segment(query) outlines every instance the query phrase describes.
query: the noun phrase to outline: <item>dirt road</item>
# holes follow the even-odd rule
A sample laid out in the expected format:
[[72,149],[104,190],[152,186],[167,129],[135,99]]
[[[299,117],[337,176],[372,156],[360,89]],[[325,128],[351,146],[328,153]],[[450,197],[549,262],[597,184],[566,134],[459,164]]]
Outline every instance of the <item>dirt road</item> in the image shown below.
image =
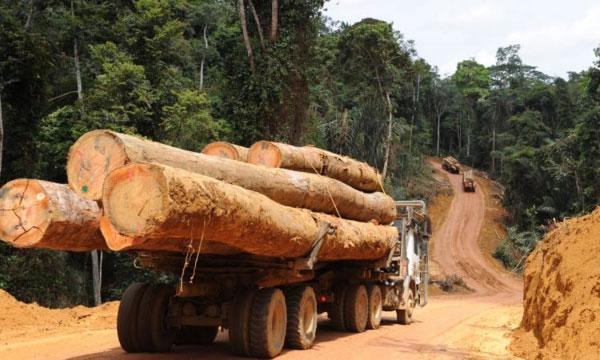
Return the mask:
[[[466,295],[448,295],[432,297],[429,305],[416,311],[414,323],[409,326],[394,325],[395,313],[384,313],[384,325],[381,329],[358,334],[341,333],[328,329],[326,319],[321,320],[316,344],[313,349],[304,351],[287,351],[279,358],[286,359],[452,359],[504,359],[512,357],[507,350],[509,339],[506,332],[517,326],[521,311],[521,282],[514,277],[495,266],[489,256],[482,253],[478,240],[486,214],[485,186],[478,186],[475,193],[463,193],[460,182],[460,175],[447,175],[455,193],[446,219],[438,229],[434,229],[432,259],[440,272],[447,275],[454,274],[460,275],[474,292]],[[42,335],[38,338],[22,338],[0,344],[0,359],[157,359],[161,358],[180,359],[230,359],[226,333],[220,334],[215,345],[210,347],[190,347],[178,348],[170,355],[148,354],[127,355],[120,349],[114,328],[83,331],[61,331],[60,335]],[[483,181],[478,178],[478,185]],[[433,164],[439,169],[439,164]]]

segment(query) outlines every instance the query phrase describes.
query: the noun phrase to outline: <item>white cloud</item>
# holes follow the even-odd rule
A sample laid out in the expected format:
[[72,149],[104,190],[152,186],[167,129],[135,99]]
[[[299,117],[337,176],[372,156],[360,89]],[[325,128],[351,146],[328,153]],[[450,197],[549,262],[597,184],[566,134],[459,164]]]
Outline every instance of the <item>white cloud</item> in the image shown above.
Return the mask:
[[336,20],[354,22],[366,17],[372,17],[395,23],[394,27],[404,33],[406,38],[415,40],[419,55],[440,68],[440,73],[450,73],[455,70],[457,61],[472,58],[488,66],[495,62],[495,54],[498,47],[517,43],[521,45],[521,55],[525,63],[536,66],[541,70],[551,75],[565,76],[568,71],[580,71],[590,66],[594,60],[593,49],[600,44],[600,0],[572,0],[567,3],[561,0],[422,0],[418,2],[410,2],[394,0],[336,0],[326,3],[327,15]]

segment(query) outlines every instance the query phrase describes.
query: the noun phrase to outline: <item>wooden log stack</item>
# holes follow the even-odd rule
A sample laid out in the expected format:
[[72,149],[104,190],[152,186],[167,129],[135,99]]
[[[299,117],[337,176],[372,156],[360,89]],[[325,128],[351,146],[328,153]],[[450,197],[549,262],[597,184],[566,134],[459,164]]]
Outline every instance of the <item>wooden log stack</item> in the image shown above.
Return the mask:
[[76,251],[108,248],[114,251],[139,250],[161,252],[186,252],[191,248],[204,254],[233,255],[243,253],[271,257],[293,258],[307,255],[324,223],[331,227],[318,254],[322,261],[348,260],[375,260],[386,256],[397,239],[397,229],[389,225],[396,217],[395,200],[381,192],[381,179],[376,170],[364,163],[313,147],[294,147],[286,144],[267,142],[256,143],[250,149],[223,142],[209,144],[201,154],[187,151],[137,137],[104,130],[96,130],[83,135],[70,149],[67,165],[68,186],[38,180],[18,179],[0,188],[0,239],[18,247],[35,247]]

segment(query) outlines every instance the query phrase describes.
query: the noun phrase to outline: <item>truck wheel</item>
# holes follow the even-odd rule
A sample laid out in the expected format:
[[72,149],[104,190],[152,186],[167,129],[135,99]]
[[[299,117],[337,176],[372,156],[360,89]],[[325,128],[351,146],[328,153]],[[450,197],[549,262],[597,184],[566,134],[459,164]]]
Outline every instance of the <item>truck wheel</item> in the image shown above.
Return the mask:
[[249,324],[251,308],[256,291],[253,289],[247,289],[237,293],[234,300],[231,313],[228,319],[229,337],[229,341],[233,354],[240,356],[250,356],[250,343]]
[[259,290],[253,300],[250,318],[250,342],[251,354],[253,357],[266,358],[272,358],[278,355],[282,350],[285,342],[287,322],[287,315],[285,298],[284,293],[279,289],[273,288]]
[[357,332],[363,332],[366,328],[368,316],[368,296],[366,288],[364,285],[353,285],[347,291],[345,300],[344,313],[345,326],[348,331]]
[[309,349],[313,344],[316,336],[317,322],[317,306],[316,297],[313,288],[309,286],[303,287],[293,287],[285,292],[287,307],[287,319],[286,346],[295,349]]
[[377,285],[373,285],[368,288],[368,300],[369,312],[367,320],[367,329],[377,329],[380,327],[382,316],[382,295],[381,288]]
[[345,331],[344,316],[344,307],[347,288],[346,286],[339,286],[334,289],[334,301],[330,305],[329,317],[330,317],[333,328],[338,331]]
[[174,288],[164,285],[151,285],[145,293],[139,307],[138,318],[138,329],[141,343],[143,347],[142,351],[161,352],[166,352],[170,350],[174,342],[176,333],[173,329],[169,328],[167,321],[170,300],[174,295]]
[[122,299],[118,309],[117,320],[117,333],[120,345],[125,351],[130,353],[142,351],[138,337],[137,328],[138,309],[144,293],[148,289],[148,284],[140,283],[134,283],[129,286],[122,295]]
[[406,325],[410,324],[412,322],[412,318],[413,312],[415,306],[414,295],[412,290],[409,291],[407,308],[406,309],[396,310],[397,317],[397,321],[399,324]]
[[183,326],[180,330],[175,340],[175,344],[180,345],[209,345],[213,343],[217,336],[219,328],[218,326]]

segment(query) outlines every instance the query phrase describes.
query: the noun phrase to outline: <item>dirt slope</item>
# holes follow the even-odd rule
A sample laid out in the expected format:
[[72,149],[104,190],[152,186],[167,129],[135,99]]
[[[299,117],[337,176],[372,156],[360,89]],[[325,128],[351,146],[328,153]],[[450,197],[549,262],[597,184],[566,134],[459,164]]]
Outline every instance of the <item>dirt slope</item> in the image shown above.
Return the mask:
[[33,338],[38,338],[60,333],[94,329],[110,329],[116,327],[115,316],[118,306],[118,302],[110,302],[96,308],[90,308],[82,306],[65,309],[48,309],[35,304],[27,304],[17,301],[14,297],[3,290],[0,290],[0,349],[4,346],[16,342]]
[[[497,205],[489,202],[482,179],[477,178],[478,188],[476,193],[464,193],[460,185],[460,176],[439,171],[440,176],[448,176],[454,195],[451,200],[446,197],[441,203],[448,203],[449,209],[436,209],[438,214],[445,214],[446,220],[435,220],[438,227],[434,232],[432,256],[442,274],[459,274],[475,292],[469,294],[436,296],[430,299],[430,304],[415,313],[416,322],[408,326],[394,324],[395,313],[384,313],[384,325],[381,329],[358,334],[340,333],[327,329],[327,320],[321,320],[315,348],[304,351],[286,351],[280,358],[287,359],[504,359],[513,358],[507,349],[509,342],[508,332],[517,327],[521,312],[520,297],[521,283],[493,264],[490,256],[481,252],[479,244],[482,227],[490,223],[486,209]],[[83,328],[67,326],[46,334],[20,336],[0,344],[0,358],[21,359],[41,358],[48,359],[160,359],[165,357],[159,354],[126,354],[120,349],[114,329]],[[201,358],[210,359],[230,359],[225,331],[220,334],[215,345],[208,347],[180,347],[167,357],[175,359]],[[0,319],[0,329],[9,325]]]
[[530,359],[554,358],[571,359],[591,359],[600,357],[600,207],[591,214],[578,218],[573,218],[562,223],[545,237],[528,259],[525,272],[524,313],[520,330],[516,332],[516,340],[513,347],[517,352]]

